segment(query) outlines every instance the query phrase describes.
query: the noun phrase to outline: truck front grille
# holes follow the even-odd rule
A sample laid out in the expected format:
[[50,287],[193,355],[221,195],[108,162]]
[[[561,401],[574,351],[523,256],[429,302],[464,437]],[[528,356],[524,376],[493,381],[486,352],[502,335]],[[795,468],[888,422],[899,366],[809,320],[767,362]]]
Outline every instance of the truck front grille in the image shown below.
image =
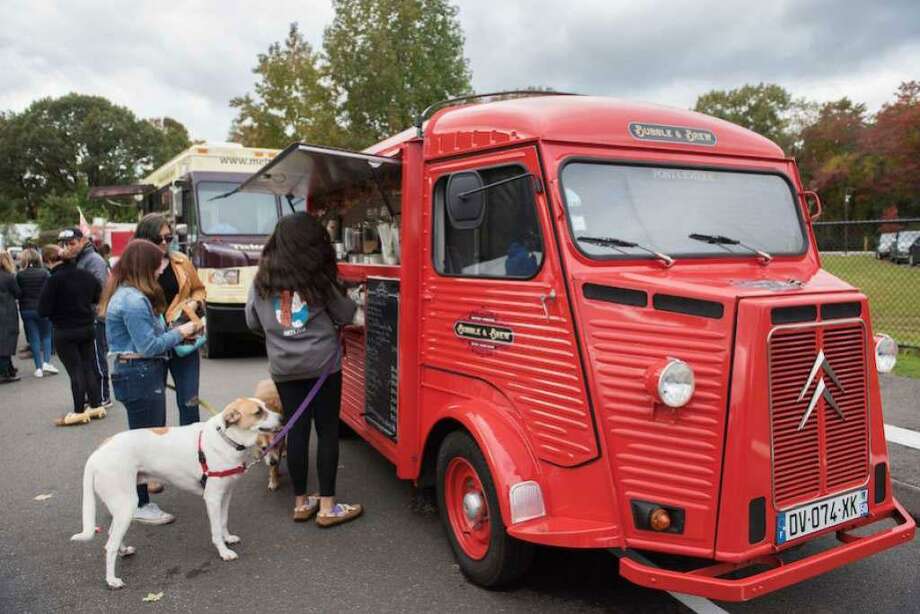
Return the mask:
[[[868,433],[865,329],[861,321],[800,326],[778,327],[770,335],[770,386],[773,468],[774,504],[780,509],[863,483],[868,475]],[[818,395],[813,409],[804,425],[799,428],[822,381],[827,393]],[[828,397],[833,400],[843,417],[834,408]]]

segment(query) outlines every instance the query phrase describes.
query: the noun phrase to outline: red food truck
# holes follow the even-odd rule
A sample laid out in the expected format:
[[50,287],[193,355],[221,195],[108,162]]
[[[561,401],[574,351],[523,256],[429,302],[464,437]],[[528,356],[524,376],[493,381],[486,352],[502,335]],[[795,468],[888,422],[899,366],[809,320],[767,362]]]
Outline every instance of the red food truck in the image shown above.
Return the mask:
[[[346,329],[342,420],[394,464],[398,476],[436,490],[441,517],[461,570],[478,585],[498,586],[526,572],[535,544],[610,550],[619,556],[621,575],[640,585],[727,600],[748,600],[913,539],[915,523],[892,495],[877,372],[892,369],[898,347],[889,337],[873,334],[866,295],[822,269],[810,221],[821,210],[818,196],[804,191],[795,164],[773,142],[735,125],[693,112],[595,97],[541,95],[483,103],[473,98],[449,101],[420,116],[418,126],[361,152],[292,144],[239,188],[305,200],[336,240],[342,278],[361,301],[364,322]],[[833,534],[815,551],[804,555],[796,546]]]

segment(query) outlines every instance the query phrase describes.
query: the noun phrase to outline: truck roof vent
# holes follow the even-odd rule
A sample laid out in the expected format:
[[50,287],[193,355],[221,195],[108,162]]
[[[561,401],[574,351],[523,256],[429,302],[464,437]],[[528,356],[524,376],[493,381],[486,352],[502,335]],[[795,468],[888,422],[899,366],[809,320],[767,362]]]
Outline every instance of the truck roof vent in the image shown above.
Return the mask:
[[821,316],[822,320],[838,319],[859,317],[861,314],[861,303],[857,302],[845,302],[841,303],[830,303],[821,305]]
[[632,306],[642,307],[646,307],[648,303],[648,297],[646,292],[639,290],[594,284],[590,283],[586,283],[583,287],[583,293],[585,298]]
[[770,314],[773,325],[815,321],[817,318],[817,307],[814,305],[803,305],[799,306],[785,307],[774,308]]
[[653,304],[656,309],[664,311],[680,313],[715,319],[722,319],[724,312],[724,305],[718,302],[690,298],[672,295],[662,294],[655,294],[653,298]]

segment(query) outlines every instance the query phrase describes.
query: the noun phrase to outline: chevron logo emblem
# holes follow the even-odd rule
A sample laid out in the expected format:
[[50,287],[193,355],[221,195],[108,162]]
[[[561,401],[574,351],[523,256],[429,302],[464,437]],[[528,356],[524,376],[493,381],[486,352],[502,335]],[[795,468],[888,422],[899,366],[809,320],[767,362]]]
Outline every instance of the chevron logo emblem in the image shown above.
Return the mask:
[[797,430],[803,430],[819,399],[823,398],[827,405],[831,406],[842,420],[846,419],[843,413],[826,384],[824,376],[827,375],[840,392],[845,393],[844,389],[822,349],[818,354],[814,363],[807,381],[799,396],[798,401],[802,401],[818,375],[821,374],[818,380],[806,411],[802,418]]

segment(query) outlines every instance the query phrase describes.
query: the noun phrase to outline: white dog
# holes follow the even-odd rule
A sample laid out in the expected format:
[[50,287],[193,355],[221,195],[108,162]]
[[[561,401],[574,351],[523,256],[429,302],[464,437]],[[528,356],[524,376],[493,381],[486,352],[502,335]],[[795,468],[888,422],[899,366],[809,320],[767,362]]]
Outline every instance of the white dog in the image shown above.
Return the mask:
[[95,491],[110,511],[112,520],[106,545],[106,581],[111,588],[121,588],[125,583],[115,575],[116,556],[126,556],[134,553],[135,549],[122,543],[137,507],[136,485],[152,477],[168,482],[180,488],[203,495],[210,523],[212,541],[224,561],[231,561],[239,556],[226,545],[241,541],[228,531],[228,511],[232,487],[245,469],[244,463],[250,458],[249,448],[255,445],[260,434],[277,430],[281,425],[280,415],[267,409],[262,400],[243,397],[232,402],[223,411],[206,422],[173,428],[156,428],[125,431],[107,440],[90,455],[85,467],[83,479],[83,531],[73,536],[71,540],[90,541],[95,533]]

